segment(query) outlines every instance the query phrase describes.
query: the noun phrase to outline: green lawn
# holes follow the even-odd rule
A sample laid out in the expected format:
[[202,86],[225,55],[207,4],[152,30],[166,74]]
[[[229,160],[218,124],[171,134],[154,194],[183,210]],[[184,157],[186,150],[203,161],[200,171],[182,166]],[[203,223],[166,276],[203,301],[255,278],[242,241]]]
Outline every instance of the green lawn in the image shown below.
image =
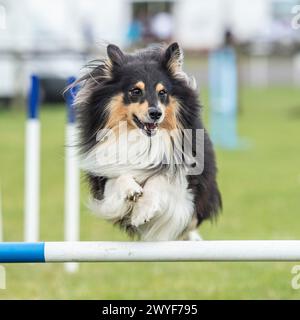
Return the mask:
[[[231,152],[217,151],[219,168],[219,180],[224,202],[224,210],[217,223],[205,222],[201,232],[205,239],[300,239],[300,90],[296,88],[270,88],[268,89],[243,89],[241,93],[242,109],[239,125],[240,134],[250,140],[253,146],[249,149]],[[62,264],[28,265],[5,265],[7,276],[7,290],[0,290],[0,298],[69,299],[111,299],[115,298],[126,299],[160,298],[223,299],[246,298],[263,299],[287,298],[300,299],[300,292],[291,288],[291,269],[294,263],[181,263],[113,263],[81,264],[79,273],[73,275],[65,274]],[[42,112],[42,172],[41,195],[41,240],[63,240],[63,223],[64,131],[65,113],[63,108],[44,106]],[[5,241],[21,241],[23,236],[23,194],[24,112],[12,111],[0,111],[0,183],[2,188],[5,237]],[[127,238],[117,229],[90,214],[85,207],[87,196],[86,188],[83,183],[81,203],[81,240],[123,240]],[[204,91],[204,102],[207,106],[207,95]]]

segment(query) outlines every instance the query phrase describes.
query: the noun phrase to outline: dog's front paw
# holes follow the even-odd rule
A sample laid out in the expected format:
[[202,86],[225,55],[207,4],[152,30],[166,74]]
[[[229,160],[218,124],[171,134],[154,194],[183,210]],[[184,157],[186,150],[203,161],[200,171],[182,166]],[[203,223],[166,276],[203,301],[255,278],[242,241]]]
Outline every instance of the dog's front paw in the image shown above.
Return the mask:
[[128,175],[125,175],[118,178],[118,181],[122,196],[123,198],[124,196],[125,200],[136,202],[143,194],[143,188],[134,180],[132,176]]
[[129,193],[126,198],[126,200],[130,201],[137,202],[139,198],[143,195],[143,191],[142,187],[141,187],[138,185],[139,186],[134,189],[131,189],[129,192]]
[[141,205],[137,205],[133,210],[131,218],[131,225],[137,227],[146,223],[150,221],[155,215],[159,210],[159,208],[157,204],[150,204],[150,205],[139,203]]

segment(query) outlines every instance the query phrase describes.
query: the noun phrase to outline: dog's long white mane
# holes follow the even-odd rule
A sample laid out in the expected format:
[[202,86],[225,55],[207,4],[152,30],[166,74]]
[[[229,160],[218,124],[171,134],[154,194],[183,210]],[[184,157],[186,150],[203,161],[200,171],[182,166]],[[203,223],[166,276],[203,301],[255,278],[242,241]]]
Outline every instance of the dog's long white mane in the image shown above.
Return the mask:
[[168,174],[173,175],[178,172],[178,168],[183,169],[179,171],[187,171],[186,165],[190,157],[185,153],[183,162],[182,142],[179,131],[172,132],[165,130],[158,130],[155,136],[149,137],[144,134],[138,129],[128,131],[120,129],[120,133],[116,135],[114,130],[103,130],[97,135],[99,141],[93,149],[81,157],[81,168],[88,173],[98,176],[104,176],[108,178],[116,178],[124,174],[130,174],[138,180],[142,181],[154,172],[159,170],[164,166],[168,168]]

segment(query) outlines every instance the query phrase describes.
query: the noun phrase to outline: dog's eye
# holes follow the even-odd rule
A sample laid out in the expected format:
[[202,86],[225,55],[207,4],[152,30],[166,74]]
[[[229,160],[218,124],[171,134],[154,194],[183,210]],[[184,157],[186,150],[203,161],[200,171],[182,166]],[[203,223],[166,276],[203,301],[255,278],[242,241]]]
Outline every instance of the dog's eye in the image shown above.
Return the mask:
[[134,97],[138,97],[142,95],[142,90],[138,88],[134,88],[129,91],[130,95]]
[[159,97],[165,97],[167,95],[167,91],[163,89],[164,90],[160,90],[158,93]]

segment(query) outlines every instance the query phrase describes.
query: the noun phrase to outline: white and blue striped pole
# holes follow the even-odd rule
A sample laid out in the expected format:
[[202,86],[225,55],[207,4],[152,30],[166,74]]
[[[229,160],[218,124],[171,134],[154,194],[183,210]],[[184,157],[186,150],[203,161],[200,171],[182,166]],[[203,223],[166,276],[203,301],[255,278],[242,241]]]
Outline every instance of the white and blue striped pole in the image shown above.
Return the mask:
[[[80,233],[80,172],[77,157],[75,146],[76,144],[76,126],[75,119],[76,121],[74,106],[74,99],[76,95],[77,87],[75,86],[68,90],[66,97],[67,111],[66,139],[65,162],[65,237],[65,241],[78,241]],[[78,269],[78,263],[65,263],[65,270],[68,272],[76,272]],[[68,80],[68,85],[72,85],[75,81],[75,77],[70,77]]]
[[25,159],[25,194],[24,205],[25,209],[24,216],[24,238],[26,242],[36,242],[39,238],[39,224],[40,190],[40,136],[39,107],[39,78],[35,75],[31,75],[31,85],[28,100],[28,115],[26,124]]
[[150,242],[56,242],[34,243],[0,243],[0,263],[20,263],[69,262],[106,262],[169,261],[300,261],[300,240],[248,240],[244,241],[236,240],[230,241],[172,241]]

